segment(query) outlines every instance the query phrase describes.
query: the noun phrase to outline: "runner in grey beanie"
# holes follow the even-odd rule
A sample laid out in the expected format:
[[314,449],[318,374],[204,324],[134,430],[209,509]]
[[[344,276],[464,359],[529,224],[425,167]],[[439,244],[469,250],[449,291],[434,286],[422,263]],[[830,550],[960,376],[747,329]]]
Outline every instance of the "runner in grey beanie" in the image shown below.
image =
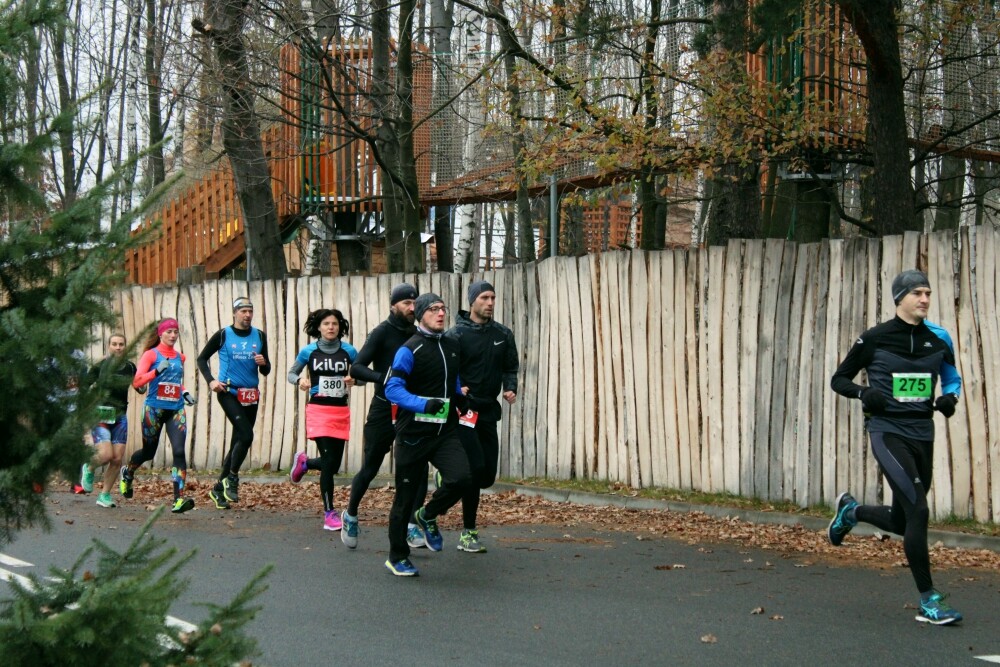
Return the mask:
[[422,319],[422,315],[433,305],[436,303],[443,303],[443,299],[439,296],[433,293],[425,293],[416,298],[414,305],[414,314],[418,323]]
[[895,304],[898,305],[907,294],[918,287],[924,287],[931,288],[926,274],[918,270],[906,270],[896,276],[892,282],[892,296]]

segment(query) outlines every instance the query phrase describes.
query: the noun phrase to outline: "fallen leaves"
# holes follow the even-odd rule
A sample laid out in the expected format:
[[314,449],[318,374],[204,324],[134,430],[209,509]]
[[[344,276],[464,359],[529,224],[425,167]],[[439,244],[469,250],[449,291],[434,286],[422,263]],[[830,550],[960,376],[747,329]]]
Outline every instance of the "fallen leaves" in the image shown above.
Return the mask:
[[712,634],[706,634],[701,637],[700,640],[702,643],[713,644],[717,643],[718,640],[716,636]]
[[[906,567],[906,560],[900,540],[884,541],[877,537],[849,537],[840,548],[830,545],[823,531],[810,531],[800,525],[753,524],[735,517],[714,518],[699,512],[673,512],[665,510],[641,510],[612,507],[595,508],[557,502],[509,491],[503,493],[482,495],[479,513],[480,525],[559,525],[564,531],[559,541],[603,543],[598,537],[574,537],[568,530],[584,527],[641,534],[643,539],[660,538],[677,539],[694,546],[700,554],[713,554],[712,544],[726,542],[748,549],[772,551],[795,561],[792,566],[802,568],[815,565],[817,559],[870,564],[879,567]],[[243,482],[240,487],[240,502],[230,511],[283,513],[300,512],[318,517],[323,514],[318,482],[306,478],[301,484]],[[1000,570],[1000,554],[986,549],[951,549],[937,543],[930,549],[934,569],[961,568],[981,568]],[[121,505],[138,504],[150,511],[173,498],[169,478],[146,477],[138,475],[133,499],[116,499]],[[389,486],[372,486],[361,503],[362,520],[371,525],[387,525],[394,492]],[[195,498],[199,508],[209,508],[208,492],[215,483],[214,478],[203,481],[191,475],[184,493]],[[461,511],[452,511],[438,519],[445,529],[461,529]],[[350,488],[340,484],[335,490],[335,506],[346,506]]]

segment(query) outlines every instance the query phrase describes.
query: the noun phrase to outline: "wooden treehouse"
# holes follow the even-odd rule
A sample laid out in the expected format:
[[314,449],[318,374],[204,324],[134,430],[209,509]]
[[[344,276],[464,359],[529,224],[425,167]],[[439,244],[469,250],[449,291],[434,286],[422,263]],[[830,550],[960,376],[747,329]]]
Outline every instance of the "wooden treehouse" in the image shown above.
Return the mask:
[[[286,243],[307,217],[318,216],[336,230],[335,242],[352,242],[377,224],[377,214],[382,210],[378,168],[368,142],[346,129],[341,113],[348,114],[360,132],[373,134],[375,122],[371,108],[372,50],[367,42],[330,46],[324,65],[304,59],[299,45],[284,45],[280,55],[281,118],[261,131],[279,222]],[[243,217],[228,159],[219,159],[216,166],[174,188],[167,201],[146,220],[136,233],[160,223],[161,229],[153,241],[132,251],[125,262],[130,281],[140,284],[156,284],[175,281],[178,270],[200,265],[210,277],[242,264],[245,254]],[[414,80],[414,119],[428,116],[432,62],[424,52],[416,51],[413,58]],[[430,132],[425,123],[414,134],[419,188],[426,191],[430,184],[429,152]]]

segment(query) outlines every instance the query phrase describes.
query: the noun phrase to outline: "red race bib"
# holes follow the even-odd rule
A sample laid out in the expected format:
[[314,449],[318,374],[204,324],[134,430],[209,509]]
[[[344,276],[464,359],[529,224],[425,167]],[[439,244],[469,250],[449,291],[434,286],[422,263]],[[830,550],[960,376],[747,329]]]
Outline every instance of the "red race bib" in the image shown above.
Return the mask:
[[258,404],[259,398],[259,392],[258,388],[237,388],[237,398],[240,403],[245,406]]
[[181,385],[177,383],[160,382],[157,388],[156,398],[167,400],[179,400],[181,397]]
[[459,418],[459,424],[465,426],[473,428],[475,427],[478,419],[478,412],[476,411],[470,410],[463,414]]

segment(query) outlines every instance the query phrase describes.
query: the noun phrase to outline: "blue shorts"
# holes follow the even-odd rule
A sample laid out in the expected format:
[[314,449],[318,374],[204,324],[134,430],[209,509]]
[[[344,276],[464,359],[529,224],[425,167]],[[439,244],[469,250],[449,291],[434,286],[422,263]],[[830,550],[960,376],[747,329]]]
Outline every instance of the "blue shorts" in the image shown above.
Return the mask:
[[113,444],[126,444],[127,440],[128,424],[126,415],[120,415],[115,423],[111,424],[102,423],[95,426],[92,430],[92,437],[95,444],[109,441]]

